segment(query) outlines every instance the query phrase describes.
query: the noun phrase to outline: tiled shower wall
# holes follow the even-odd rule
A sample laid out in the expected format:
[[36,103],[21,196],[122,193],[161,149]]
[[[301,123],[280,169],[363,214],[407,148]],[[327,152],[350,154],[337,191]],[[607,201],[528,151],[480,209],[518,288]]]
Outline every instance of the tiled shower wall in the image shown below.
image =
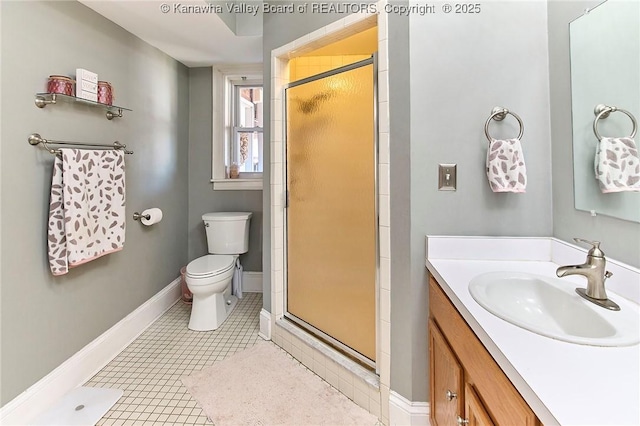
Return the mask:
[[[380,418],[384,424],[389,424],[390,348],[390,259],[389,150],[388,65],[388,44],[387,17],[385,13],[375,14],[353,14],[272,51],[271,58],[272,75],[271,88],[271,224],[272,231],[271,256],[272,307],[271,318],[272,340],[359,405]],[[379,277],[378,368],[380,377],[366,371],[316,340],[310,338],[282,320],[284,312],[284,199],[285,181],[283,88],[288,82],[293,80],[289,67],[289,59],[301,55],[338,40],[378,25],[378,145],[379,257],[380,272]],[[377,10],[383,10],[385,1],[381,1]]]

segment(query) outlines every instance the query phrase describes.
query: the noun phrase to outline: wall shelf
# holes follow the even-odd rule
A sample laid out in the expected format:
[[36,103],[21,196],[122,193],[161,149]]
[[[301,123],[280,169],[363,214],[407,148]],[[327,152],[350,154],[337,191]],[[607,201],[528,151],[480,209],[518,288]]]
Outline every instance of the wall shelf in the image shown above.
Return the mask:
[[43,108],[49,104],[56,104],[60,101],[72,103],[80,103],[101,109],[106,111],[106,118],[109,120],[116,118],[122,117],[123,111],[133,111],[130,109],[119,106],[103,104],[101,103],[62,94],[56,93],[37,93],[35,97],[35,105],[39,108]]

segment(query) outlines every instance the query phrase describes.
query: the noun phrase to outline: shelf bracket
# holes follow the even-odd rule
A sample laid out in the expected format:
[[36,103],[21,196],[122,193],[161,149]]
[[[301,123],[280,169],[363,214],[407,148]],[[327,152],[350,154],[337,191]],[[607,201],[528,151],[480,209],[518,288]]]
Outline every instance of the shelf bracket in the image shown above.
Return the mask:
[[46,100],[45,96],[37,95],[36,94],[35,101],[35,105],[39,108],[44,108],[46,105],[51,104],[56,104],[57,102],[55,93],[50,96],[50,100]]
[[106,112],[106,117],[108,120],[112,120],[114,118],[120,118],[123,116],[122,111],[119,107],[116,114],[114,111],[108,110]]

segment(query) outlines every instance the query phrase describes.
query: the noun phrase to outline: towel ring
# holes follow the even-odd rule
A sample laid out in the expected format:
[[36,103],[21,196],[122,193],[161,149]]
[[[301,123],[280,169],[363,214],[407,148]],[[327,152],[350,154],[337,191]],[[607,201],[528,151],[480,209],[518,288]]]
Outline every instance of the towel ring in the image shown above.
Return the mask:
[[602,137],[598,131],[597,125],[600,119],[606,119],[610,113],[615,112],[621,112],[627,115],[630,119],[632,123],[633,128],[629,138],[633,138],[636,134],[637,130],[637,123],[635,118],[630,112],[623,109],[618,108],[614,106],[608,106],[603,104],[599,104],[594,108],[594,113],[596,117],[593,124],[593,129],[594,133],[599,141],[601,141]]
[[503,107],[496,106],[492,109],[492,113],[485,123],[484,131],[487,138],[491,143],[494,139],[489,135],[489,125],[492,119],[498,121],[503,121],[507,114],[511,114],[518,121],[520,128],[519,134],[517,138],[521,141],[524,131],[524,125],[520,117],[516,114]]

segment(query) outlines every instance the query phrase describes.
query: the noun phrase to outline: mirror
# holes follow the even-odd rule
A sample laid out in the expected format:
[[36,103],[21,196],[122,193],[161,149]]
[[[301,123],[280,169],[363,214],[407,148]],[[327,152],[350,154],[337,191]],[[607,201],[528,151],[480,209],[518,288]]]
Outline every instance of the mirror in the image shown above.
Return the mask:
[[[626,192],[602,193],[595,177],[594,162],[598,141],[593,129],[595,117],[594,109],[599,103],[629,111],[637,120],[640,114],[640,2],[625,0],[607,0],[570,23],[571,75],[575,208],[640,223],[640,192]],[[617,137],[630,136],[633,127],[630,118],[618,110],[598,121],[598,132],[603,136]],[[640,139],[637,135],[634,139],[637,146]]]

